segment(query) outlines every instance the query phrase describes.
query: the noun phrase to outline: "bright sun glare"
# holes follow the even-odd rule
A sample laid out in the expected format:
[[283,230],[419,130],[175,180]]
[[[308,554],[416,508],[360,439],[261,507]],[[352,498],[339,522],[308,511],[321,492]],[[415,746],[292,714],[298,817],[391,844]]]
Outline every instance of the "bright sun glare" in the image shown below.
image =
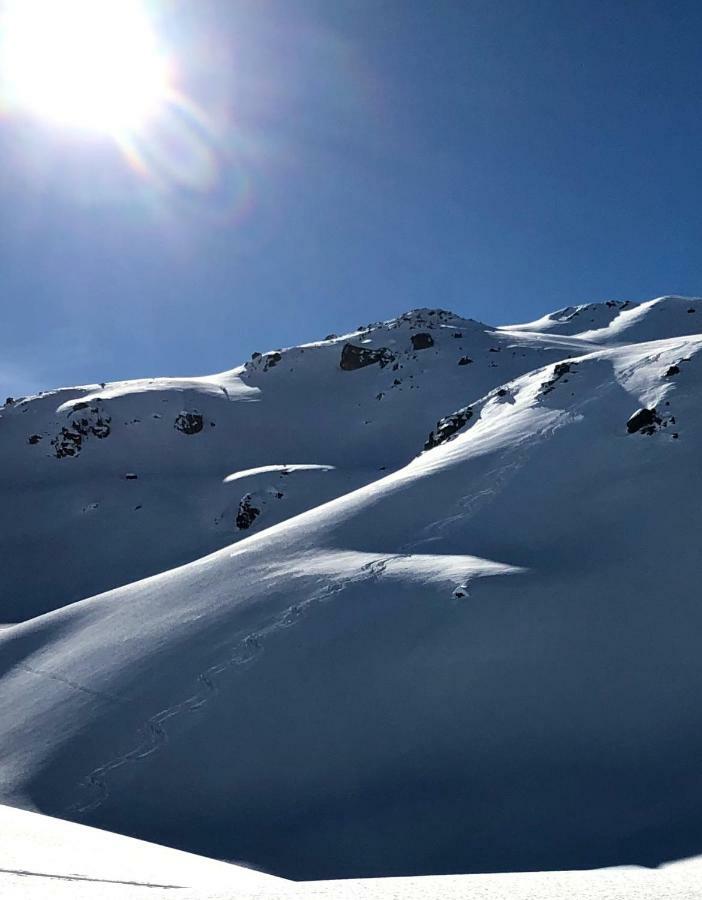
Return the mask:
[[4,0],[0,17],[3,93],[12,105],[61,125],[118,135],[138,130],[167,98],[169,87],[168,63],[160,48],[144,5],[138,0]]

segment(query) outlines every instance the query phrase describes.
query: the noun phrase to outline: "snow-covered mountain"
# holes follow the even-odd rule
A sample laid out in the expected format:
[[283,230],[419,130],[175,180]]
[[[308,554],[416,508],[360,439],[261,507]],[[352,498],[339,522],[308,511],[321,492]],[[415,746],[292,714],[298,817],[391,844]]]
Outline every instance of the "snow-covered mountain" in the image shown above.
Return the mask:
[[573,352],[569,341],[512,336],[439,310],[419,310],[389,322],[370,325],[352,334],[286,350],[253,355],[247,365],[207,378],[163,379],[81,387],[15,400],[0,409],[0,454],[5,463],[0,475],[5,502],[0,512],[0,552],[6,563],[0,621],[16,622],[189,561],[372,481],[405,465],[420,452],[437,420],[518,375]]
[[304,347],[258,355],[245,366],[210,378],[132,382],[68,390],[7,403],[0,413],[3,492],[3,617],[16,624],[0,636],[0,751],[3,801],[296,878],[568,868],[661,861],[702,852],[698,758],[702,749],[699,576],[702,302],[666,297],[644,304],[606,303],[562,310],[527,325],[496,328],[426,309]]

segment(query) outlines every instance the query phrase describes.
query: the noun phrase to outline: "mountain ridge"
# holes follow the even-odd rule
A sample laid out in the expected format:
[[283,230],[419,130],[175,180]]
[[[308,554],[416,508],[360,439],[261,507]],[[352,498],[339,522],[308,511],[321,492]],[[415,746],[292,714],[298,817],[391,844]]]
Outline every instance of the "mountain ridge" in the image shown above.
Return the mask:
[[[309,449],[322,448],[333,470],[275,468],[277,426],[259,434],[259,467],[252,475],[241,466],[220,473],[239,491],[250,478],[301,478],[311,506],[186,564],[75,602],[0,632],[3,800],[298,879],[655,864],[702,850],[696,754],[702,748],[695,698],[702,696],[696,630],[702,625],[695,589],[700,557],[690,536],[701,526],[699,497],[692,488],[702,445],[699,401],[702,335],[668,333],[693,327],[682,302],[646,306],[626,332],[647,335],[651,316],[664,337],[651,343],[478,330],[470,349],[474,363],[459,366],[459,340],[433,328],[434,344],[416,351],[403,324],[361,346],[379,350],[395,333],[403,341],[394,361],[344,372],[339,366],[344,337],[323,348],[323,358],[334,359],[334,382],[314,359],[292,367],[325,375],[324,391],[305,381],[305,402],[332,395],[307,421]],[[323,500],[312,479],[345,472],[359,451],[380,463],[367,439],[353,439],[372,408],[389,417],[376,435],[377,449],[391,459],[385,471],[368,464],[367,480]],[[398,409],[375,399],[396,362],[419,382]],[[258,361],[252,386],[277,382],[289,407],[282,360],[268,370]],[[488,388],[467,397],[458,378],[471,371],[470,386]],[[441,429],[455,412],[466,417],[449,435]],[[447,438],[423,452],[427,434]],[[168,434],[183,441],[197,440],[201,432]],[[321,450],[298,465],[322,465]],[[363,405],[352,421],[336,414]],[[426,418],[407,420],[427,403]]]

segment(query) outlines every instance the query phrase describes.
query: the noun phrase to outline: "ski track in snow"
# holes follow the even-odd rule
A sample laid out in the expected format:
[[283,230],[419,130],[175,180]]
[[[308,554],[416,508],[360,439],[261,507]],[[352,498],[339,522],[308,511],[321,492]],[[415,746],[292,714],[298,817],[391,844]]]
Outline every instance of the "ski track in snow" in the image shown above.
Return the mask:
[[[233,654],[209,667],[196,677],[198,690],[183,701],[163,709],[149,718],[141,729],[143,736],[136,747],[96,768],[79,783],[81,787],[94,793],[92,799],[72,804],[66,811],[72,814],[87,814],[100,807],[110,795],[107,779],[110,774],[127,765],[148,758],[167,744],[169,739],[165,724],[181,715],[197,711],[219,692],[215,678],[233,667],[251,665],[264,654],[264,641],[276,632],[293,627],[316,606],[321,604],[351,585],[381,577],[390,562],[410,556],[412,551],[423,545],[437,541],[457,521],[473,517],[479,510],[492,501],[523,466],[537,445],[551,437],[564,423],[564,416],[551,422],[518,443],[504,455],[508,460],[484,474],[480,480],[480,485],[487,485],[471,492],[458,501],[459,513],[444,517],[424,528],[425,537],[406,544],[400,553],[390,554],[362,565],[358,575],[326,585],[314,592],[306,601],[289,607],[261,628],[246,635],[237,645]],[[597,401],[616,386],[616,382],[607,381],[584,400],[569,407],[565,420],[572,421],[580,409]],[[114,702],[123,702],[78,685],[71,686]]]

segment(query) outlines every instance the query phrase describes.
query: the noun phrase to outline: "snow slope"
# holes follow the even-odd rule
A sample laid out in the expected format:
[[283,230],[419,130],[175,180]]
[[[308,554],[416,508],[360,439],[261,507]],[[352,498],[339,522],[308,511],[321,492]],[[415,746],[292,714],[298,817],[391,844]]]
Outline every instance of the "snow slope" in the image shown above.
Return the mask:
[[[681,321],[679,305],[666,301],[664,312],[645,304],[635,332],[648,337],[647,318],[654,316],[665,339],[643,343],[578,337],[504,332],[499,357],[508,373],[530,359],[569,358],[521,372],[498,387],[487,363],[479,376],[488,391],[472,395],[455,389],[454,372],[428,347],[426,395],[440,401],[446,374],[446,405],[428,421],[437,446],[401,464],[420,449],[428,429],[424,418],[415,435],[398,427],[414,409],[406,399],[379,424],[377,448],[357,419],[344,431],[342,418],[326,420],[341,403],[350,416],[346,376],[374,391],[387,366],[337,372],[340,380],[316,394],[301,432],[284,431],[300,452],[286,452],[284,462],[335,466],[336,470],[266,471],[241,477],[326,478],[339,469],[378,469],[380,447],[390,463],[364,485],[186,565],[55,610],[0,633],[0,767],[3,800],[298,879],[656,864],[702,851],[700,756],[702,750],[699,573],[702,336],[671,336]],[[267,432],[231,465],[223,465],[217,477],[282,463],[271,454],[277,436]],[[231,393],[259,388],[266,377],[259,363],[250,382],[231,375]],[[102,466],[91,438],[79,458],[50,462]],[[176,441],[204,436],[175,434],[169,425],[167,465],[179,456]],[[496,334],[476,325],[473,346],[484,339],[486,358]],[[146,403],[150,392],[127,385],[123,396]],[[309,353],[332,354],[339,346],[322,344]],[[60,580],[62,561],[46,567]],[[40,609],[55,604],[33,597]]]
[[0,832],[2,836],[0,875],[0,896],[13,900],[93,900],[97,895],[104,900],[293,900],[315,898],[326,900],[448,900],[477,896],[483,900],[553,900],[564,897],[576,897],[580,900],[611,900],[616,897],[635,897],[639,900],[695,900],[702,895],[702,860],[691,860],[654,870],[632,868],[574,872],[374,879],[307,883],[293,883],[90,828],[6,807],[0,807]]
[[[5,563],[0,598],[0,622],[18,622],[102,591],[178,566],[369,482],[408,463],[418,453],[438,419],[514,377],[588,345],[558,336],[513,336],[440,310],[417,310],[392,321],[367,326],[352,334],[278,352],[259,354],[243,367],[206,378],[148,380],[68,389],[13,401],[0,408],[0,490],[5,501],[0,508],[0,555]],[[347,344],[367,355],[361,361],[378,360],[357,369],[340,366]]]
[[203,893],[226,892],[228,896],[240,896],[258,889],[284,888],[286,883],[267,875],[87,827],[0,805],[0,895],[6,898],[84,897],[123,898],[183,897],[185,888],[189,887]]

